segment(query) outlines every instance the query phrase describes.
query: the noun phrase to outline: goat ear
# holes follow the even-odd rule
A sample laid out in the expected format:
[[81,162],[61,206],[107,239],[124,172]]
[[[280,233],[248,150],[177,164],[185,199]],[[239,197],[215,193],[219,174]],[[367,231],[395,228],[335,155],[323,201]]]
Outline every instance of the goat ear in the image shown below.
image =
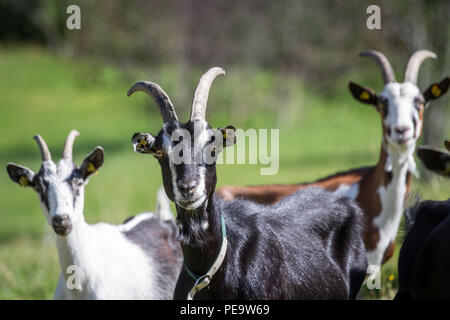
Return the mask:
[[220,130],[222,134],[223,140],[223,146],[224,148],[230,146],[231,146],[237,143],[237,139],[236,130],[233,126],[228,126],[225,128],[223,128],[221,127],[217,129]]
[[371,104],[376,106],[378,101],[378,97],[377,96],[373,90],[369,88],[361,86],[353,82],[349,82],[349,87],[350,91],[355,99],[359,101],[367,104]]
[[423,95],[425,99],[426,102],[436,99],[440,97],[445,94],[448,90],[450,85],[450,78],[448,76],[438,83],[435,83],[429,86],[427,90],[424,91]]
[[13,163],[9,163],[7,166],[7,171],[11,180],[16,183],[23,187],[32,186],[34,186],[33,180],[35,175],[33,171],[23,166],[18,165]]
[[420,159],[426,168],[439,174],[450,178],[450,153],[446,152],[446,151],[427,146],[420,146],[417,153]]
[[146,154],[154,154],[154,152],[153,147],[155,142],[155,138],[149,133],[135,133],[132,138],[132,142],[134,149],[135,152]]
[[88,179],[90,175],[97,172],[99,168],[103,165],[104,159],[104,151],[102,147],[98,146],[83,160],[83,162],[79,169],[82,176],[84,180]]

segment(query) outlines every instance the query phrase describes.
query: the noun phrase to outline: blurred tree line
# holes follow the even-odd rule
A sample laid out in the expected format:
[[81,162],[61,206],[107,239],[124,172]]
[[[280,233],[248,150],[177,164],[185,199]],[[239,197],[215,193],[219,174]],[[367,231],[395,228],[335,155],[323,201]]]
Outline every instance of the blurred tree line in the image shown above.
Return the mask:
[[[379,91],[382,86],[380,73],[375,64],[356,57],[361,50],[374,49],[384,52],[397,72],[397,80],[402,81],[407,59],[415,50],[426,48],[437,53],[438,58],[421,70],[420,84],[424,86],[449,74],[450,66],[450,0],[412,0],[384,1],[350,0],[344,1],[280,0],[276,1],[252,0],[241,1],[235,0],[131,0],[127,1],[111,0],[34,0],[26,1],[0,0],[0,44],[37,43],[46,46],[51,50],[76,57],[92,56],[124,66],[152,66],[172,64],[183,70],[198,68],[202,70],[212,65],[237,66],[248,69],[259,68],[280,73],[295,73],[308,85],[322,92],[333,92],[338,79],[350,80],[349,75],[357,76],[367,70],[373,74],[373,83],[367,83]],[[449,112],[443,108],[430,108],[426,118],[425,142],[438,145],[442,140],[442,135]],[[72,3],[81,7],[81,31],[71,31],[66,29],[66,7]],[[368,15],[365,8],[375,3],[381,7],[381,30],[370,30],[365,26]]]

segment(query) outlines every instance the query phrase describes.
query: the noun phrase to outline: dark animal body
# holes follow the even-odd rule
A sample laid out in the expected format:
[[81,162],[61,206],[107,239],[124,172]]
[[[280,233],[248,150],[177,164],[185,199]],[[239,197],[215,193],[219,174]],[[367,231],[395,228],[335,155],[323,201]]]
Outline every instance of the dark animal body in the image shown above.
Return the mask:
[[[399,289],[396,299],[450,299],[450,222],[450,199],[443,201],[424,201],[416,204],[406,212],[405,224],[407,233],[400,253],[398,265],[399,277]],[[441,150],[427,146],[419,146],[418,155],[426,168],[446,177],[450,177],[450,139],[444,142],[448,151]]]
[[408,218],[407,233],[400,253],[398,266],[399,278],[399,290],[395,299],[450,299],[450,253],[449,249],[450,245],[450,199],[445,201],[423,201],[407,212]]
[[[390,181],[393,175],[385,170],[385,166],[387,158],[387,153],[382,146],[378,163],[374,166],[363,167],[341,172],[310,182],[298,184],[286,185],[246,186],[225,186],[219,189],[218,193],[220,197],[228,201],[237,198],[246,199],[257,203],[268,204],[273,204],[290,195],[302,189],[313,186],[323,188],[331,192],[333,192],[343,185],[351,186],[358,185],[359,192],[356,194],[354,199],[364,213],[363,218],[364,229],[363,238],[367,250],[373,250],[376,248],[380,238],[379,232],[373,225],[373,221],[380,213],[382,204],[377,189],[381,186],[386,186]],[[393,241],[386,250],[381,263],[385,263],[392,255],[396,244]],[[411,178],[411,175],[407,175],[406,185],[408,192]]]
[[[247,201],[224,202],[212,194],[204,218],[193,218],[179,209],[179,222],[184,222],[185,228],[193,232],[200,229],[206,218],[211,230],[203,236],[186,234],[186,239],[194,239],[182,244],[186,262],[194,273],[202,276],[213,262],[219,249],[221,236],[219,213],[224,214],[227,227],[228,243],[228,251],[222,266],[211,282],[210,287],[198,293],[196,298],[203,299],[343,299],[354,298],[362,285],[366,272],[367,265],[364,247],[360,237],[362,232],[361,221],[362,215],[360,209],[350,200],[338,197],[318,188],[308,188],[292,195],[272,206],[266,206]],[[190,289],[195,282],[184,269],[180,276],[175,293],[175,298],[184,299]]]
[[[211,68],[200,80],[195,93],[190,122],[180,123],[168,96],[157,84],[149,82],[137,82],[129,91],[129,95],[136,91],[143,91],[152,96],[159,106],[164,123],[162,130],[155,137],[149,133],[135,133],[132,138],[135,150],[140,153],[153,155],[160,164],[164,186],[168,197],[176,204],[177,220],[180,230],[180,239],[186,268],[181,271],[175,290],[175,299],[185,299],[196,282],[187,270],[199,276],[204,275],[215,262],[222,246],[222,217],[225,221],[228,243],[224,260],[206,288],[198,292],[194,297],[201,299],[343,299],[354,298],[361,286],[365,276],[367,266],[365,250],[362,240],[362,212],[352,200],[339,197],[319,188],[309,188],[293,194],[273,205],[267,206],[240,199],[227,203],[216,196],[216,156],[221,149],[235,143],[235,129],[230,126],[226,128],[212,129],[205,119],[206,103],[210,86],[216,76],[225,72],[219,68]],[[204,150],[212,150],[213,162],[205,162]],[[177,162],[182,144],[189,146],[181,151],[188,161]],[[181,141],[172,139],[179,130],[185,134]]]

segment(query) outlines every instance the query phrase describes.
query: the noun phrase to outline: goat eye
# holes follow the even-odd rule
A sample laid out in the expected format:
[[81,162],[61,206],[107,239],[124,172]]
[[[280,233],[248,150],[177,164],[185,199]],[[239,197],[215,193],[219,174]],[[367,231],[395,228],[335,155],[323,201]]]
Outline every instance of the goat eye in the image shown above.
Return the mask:
[[388,106],[388,101],[385,99],[380,99],[378,105],[378,110],[384,114],[388,113],[387,112]]
[[78,188],[82,186],[83,184],[83,180],[80,178],[73,178],[71,181],[72,186],[76,188]]
[[158,158],[160,158],[164,155],[163,154],[162,150],[157,150],[154,152],[154,156]]
[[83,181],[81,179],[77,179],[74,181],[74,185],[78,187],[81,187],[83,185]]

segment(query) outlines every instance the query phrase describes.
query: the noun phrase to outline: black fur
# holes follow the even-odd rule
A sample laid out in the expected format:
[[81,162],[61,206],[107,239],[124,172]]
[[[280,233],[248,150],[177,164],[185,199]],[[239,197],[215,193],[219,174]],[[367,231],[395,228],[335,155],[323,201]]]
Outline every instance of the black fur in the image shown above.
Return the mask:
[[417,204],[412,208],[408,209],[406,228],[407,232],[400,254],[398,266],[399,278],[399,290],[395,299],[450,299],[450,277],[449,273],[450,267],[450,199],[445,201],[424,201]]
[[[232,202],[223,202],[217,198],[214,192],[217,180],[215,164],[193,163],[194,153],[190,154],[191,164],[173,164],[176,180],[174,186],[167,143],[171,143],[172,147],[178,143],[164,137],[170,136],[174,129],[183,128],[190,132],[192,145],[194,145],[194,123],[190,122],[183,124],[167,124],[155,138],[149,133],[133,135],[132,142],[138,144],[138,137],[150,138],[149,151],[143,150],[138,152],[153,154],[158,160],[161,167],[164,186],[168,197],[175,202],[178,214],[177,219],[180,229],[180,238],[185,262],[194,274],[204,275],[213,263],[220,249],[222,239],[220,218],[222,214],[226,221],[229,242],[225,260],[208,287],[197,294],[194,298],[207,299],[343,299],[354,298],[362,285],[366,272],[367,265],[365,249],[362,240],[362,213],[358,206],[351,200],[339,198],[331,193],[317,188],[301,190],[272,206],[265,206],[239,199]],[[179,184],[193,182],[197,185],[204,174],[206,200],[196,209],[186,209],[182,202],[190,203],[190,193],[184,193]],[[183,268],[178,280],[175,292],[175,299],[184,299],[195,282]],[[175,198],[174,187],[183,196],[180,200]]]
[[[197,217],[207,217],[209,225],[209,238],[190,240],[185,239],[183,247],[187,264],[195,274],[203,275],[212,263],[219,249],[221,238],[220,212],[225,216],[229,243],[225,261],[213,279],[209,287],[195,295],[199,299],[341,299],[354,298],[359,290],[365,277],[367,265],[364,246],[362,242],[361,211],[351,200],[336,197],[331,193],[318,188],[308,188],[289,196],[273,206],[265,206],[242,200],[224,202],[213,195],[204,215],[197,212]],[[184,299],[194,283],[193,279],[183,270],[178,281],[175,295],[175,299]],[[198,225],[202,219],[194,219],[186,217],[193,214],[177,207],[179,220]],[[192,225],[183,224],[183,228],[194,229]]]
[[[180,238],[185,263],[194,274],[204,275],[214,262],[222,244],[221,215],[226,219],[228,245],[225,259],[208,287],[196,294],[195,299],[346,299],[355,297],[363,282],[367,267],[366,254],[362,239],[362,214],[355,202],[340,198],[322,189],[312,188],[301,190],[271,206],[265,206],[239,199],[232,202],[224,202],[214,195],[217,181],[215,162],[197,161],[200,152],[194,150],[207,150],[213,140],[201,142],[195,141],[194,128],[200,126],[204,131],[212,128],[200,118],[181,124],[174,120],[166,124],[156,137],[148,133],[137,133],[131,138],[137,152],[154,155],[158,160],[161,168],[164,187],[168,197],[176,204],[178,223],[180,227]],[[177,153],[172,153],[178,143],[170,138],[173,131],[179,127],[190,132],[191,155],[185,154],[191,161],[175,164],[171,159]],[[185,299],[194,282],[186,270],[182,269],[175,290],[175,299]],[[233,127],[227,127],[231,131],[223,136],[223,130],[214,131],[222,137],[224,147],[235,143]],[[196,187],[204,180],[204,189]]]

